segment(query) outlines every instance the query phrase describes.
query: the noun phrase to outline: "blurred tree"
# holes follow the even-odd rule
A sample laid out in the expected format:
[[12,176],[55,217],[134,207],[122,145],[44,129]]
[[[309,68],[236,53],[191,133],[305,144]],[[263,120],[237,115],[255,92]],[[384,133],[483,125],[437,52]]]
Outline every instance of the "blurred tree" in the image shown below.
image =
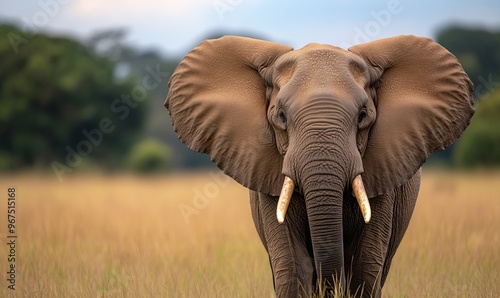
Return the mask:
[[[91,49],[74,40],[47,36],[40,34],[25,37],[23,32],[12,26],[0,25],[0,78],[0,133],[2,140],[0,144],[0,169],[16,169],[33,166],[43,167],[51,165],[57,173],[70,172],[80,164],[83,159],[96,159],[102,165],[113,167],[120,163],[141,129],[149,101],[147,92],[143,86],[135,84],[130,79],[118,80],[114,75],[114,63],[107,58],[97,54]],[[23,38],[23,44],[15,46],[12,37]]]
[[455,55],[462,64],[465,70],[473,82],[475,87],[476,99],[491,92],[495,89],[500,87],[500,31],[493,32],[483,29],[453,26],[443,30],[438,33],[437,41]]
[[[483,98],[500,87],[500,31],[493,31],[477,28],[470,28],[458,26],[450,26],[437,33],[437,41],[455,55],[462,65],[474,84],[475,92],[474,99]],[[455,164],[454,153],[456,146],[452,145],[445,150],[432,155],[429,160],[429,164],[436,165],[452,166]],[[474,118],[479,117],[475,114]]]
[[164,102],[168,92],[168,81],[171,75],[180,61],[179,58],[161,55],[159,51],[152,49],[140,51],[127,44],[123,41],[124,37],[119,30],[110,30],[97,33],[97,36],[91,38],[91,44],[102,44],[107,46],[100,46],[99,49],[114,49],[109,51],[103,51],[118,63],[114,73],[119,77],[128,77],[135,80],[137,84],[142,84],[142,80],[152,73],[158,74],[159,79],[156,85],[148,91],[151,98],[151,104],[148,111],[144,130],[141,134],[141,138],[154,138],[160,140],[172,150],[173,157],[171,166],[174,168],[215,168],[211,162],[208,155],[198,153],[187,148],[178,138],[171,125],[168,112],[164,106]]
[[500,102],[500,88],[498,90],[481,99],[477,105],[475,115],[472,120],[470,125],[458,143],[454,155],[454,161],[457,166],[465,168],[472,168],[476,167],[491,168],[500,166]]
[[127,160],[128,167],[133,171],[140,173],[148,173],[161,172],[167,170],[171,163],[171,149],[158,140],[150,138],[142,141],[133,146]]
[[135,50],[125,44],[124,40],[127,33],[125,29],[109,29],[94,33],[86,42],[87,46],[91,49],[97,54],[115,62],[125,58],[130,57],[135,55]]

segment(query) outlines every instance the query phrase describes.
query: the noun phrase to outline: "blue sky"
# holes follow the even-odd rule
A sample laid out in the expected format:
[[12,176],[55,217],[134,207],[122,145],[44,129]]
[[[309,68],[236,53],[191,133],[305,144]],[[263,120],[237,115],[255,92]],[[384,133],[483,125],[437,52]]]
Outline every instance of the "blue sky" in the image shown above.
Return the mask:
[[114,28],[124,28],[128,30],[127,42],[142,48],[156,48],[167,54],[174,55],[183,55],[204,37],[213,32],[251,33],[266,39],[283,43],[299,48],[310,42],[316,42],[333,44],[344,48],[357,43],[402,34],[414,34],[434,38],[439,29],[450,24],[460,24],[478,26],[486,28],[500,28],[500,0],[457,1],[445,0],[392,0],[370,1],[327,0],[315,1],[255,0],[148,0],[134,1],[130,0],[116,1],[90,0],[25,0],[23,1],[1,1],[0,6],[0,22],[15,22],[24,28],[34,28],[38,31],[72,36],[76,38],[86,38],[96,31]]

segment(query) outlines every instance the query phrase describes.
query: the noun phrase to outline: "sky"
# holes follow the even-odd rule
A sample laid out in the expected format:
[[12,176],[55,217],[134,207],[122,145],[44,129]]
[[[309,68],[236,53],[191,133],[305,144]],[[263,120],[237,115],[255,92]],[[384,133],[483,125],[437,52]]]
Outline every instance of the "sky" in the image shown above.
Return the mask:
[[346,48],[352,45],[391,36],[402,34],[412,34],[434,38],[440,29],[452,24],[459,24],[490,29],[500,29],[500,0],[459,1],[445,0],[393,0],[367,1],[331,0],[309,1],[261,0],[143,0],[139,1],[125,0],[120,1],[86,0],[25,0],[15,1],[7,0],[0,2],[0,23],[15,23],[28,33],[33,31],[84,39],[99,31],[122,28],[127,30],[126,42],[139,48],[146,49],[153,48],[167,55],[177,56],[185,54],[203,39],[211,34],[223,32],[229,34],[251,34],[260,38],[282,43],[298,49],[311,42],[326,43]]

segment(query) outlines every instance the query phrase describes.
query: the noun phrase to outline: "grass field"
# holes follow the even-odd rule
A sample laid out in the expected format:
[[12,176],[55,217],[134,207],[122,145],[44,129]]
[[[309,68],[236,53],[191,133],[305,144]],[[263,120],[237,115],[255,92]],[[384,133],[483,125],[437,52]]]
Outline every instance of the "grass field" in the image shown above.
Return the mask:
[[[121,175],[112,177],[96,175],[68,177],[61,183],[56,178],[25,175],[1,177],[0,228],[3,243],[0,247],[1,297],[273,297],[271,275],[266,254],[255,232],[249,209],[247,190],[222,176],[204,174],[142,178]],[[418,203],[412,221],[401,246],[397,253],[387,282],[383,290],[384,297],[500,297],[500,173],[461,174],[425,171]],[[8,269],[7,222],[7,187],[16,187],[16,291],[8,290],[6,278]]]

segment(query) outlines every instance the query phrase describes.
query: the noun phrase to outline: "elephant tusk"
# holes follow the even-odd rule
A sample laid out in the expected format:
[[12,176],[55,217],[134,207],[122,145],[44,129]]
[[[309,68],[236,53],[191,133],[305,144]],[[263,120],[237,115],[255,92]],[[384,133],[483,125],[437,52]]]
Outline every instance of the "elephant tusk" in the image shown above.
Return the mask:
[[369,223],[369,222],[371,218],[371,209],[364,186],[363,181],[361,175],[357,175],[359,176],[356,176],[352,183],[352,186],[353,192],[356,198],[362,213],[365,223]]
[[289,204],[295,187],[292,179],[286,176],[285,177],[285,178],[282,189],[280,195],[277,207],[277,218],[279,223],[281,224],[285,221],[284,220],[288,206]]

